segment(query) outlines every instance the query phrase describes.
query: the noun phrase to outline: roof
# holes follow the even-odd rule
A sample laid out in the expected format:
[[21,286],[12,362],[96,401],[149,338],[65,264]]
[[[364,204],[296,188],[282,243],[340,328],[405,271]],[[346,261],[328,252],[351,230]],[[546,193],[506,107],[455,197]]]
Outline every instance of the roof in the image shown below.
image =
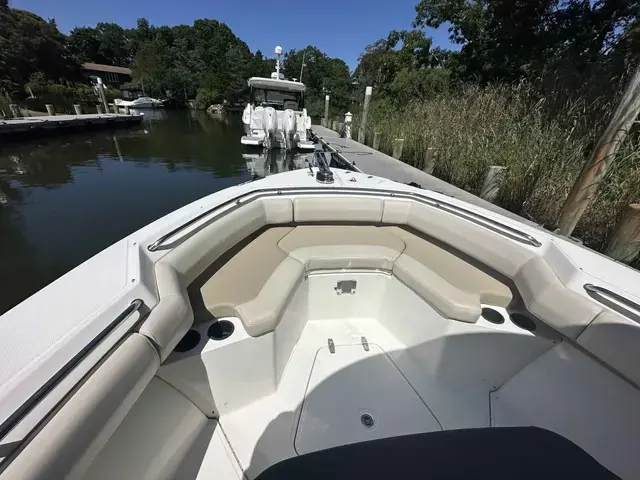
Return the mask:
[[260,77],[253,77],[248,80],[249,86],[289,91],[298,92],[303,92],[306,90],[306,86],[300,82],[295,82],[286,80],[282,80]]
[[92,63],[83,63],[82,68],[86,70],[117,73],[132,76],[132,70],[128,68],[115,66],[107,65]]

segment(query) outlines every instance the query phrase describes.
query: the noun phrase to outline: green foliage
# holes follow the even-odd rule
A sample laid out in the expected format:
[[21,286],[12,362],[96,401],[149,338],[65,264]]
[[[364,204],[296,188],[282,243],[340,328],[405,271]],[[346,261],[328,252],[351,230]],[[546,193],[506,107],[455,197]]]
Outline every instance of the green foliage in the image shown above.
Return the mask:
[[78,79],[79,72],[76,63],[71,59],[66,50],[66,38],[58,31],[54,22],[48,22],[34,14],[22,10],[1,8],[0,13],[0,89],[10,92],[22,94],[22,86],[33,72],[40,71],[48,80],[56,80],[60,78]]
[[331,97],[330,105],[332,115],[342,115],[349,109],[352,91],[350,81],[350,75],[348,67],[343,60],[329,57],[314,46],[308,46],[301,50],[291,50],[285,54],[284,59],[283,70],[285,77],[290,79],[295,78],[299,80],[303,61],[305,65],[302,78],[303,83],[307,86],[305,105],[310,115],[315,116],[324,115],[324,96],[329,93]]
[[498,80],[511,82],[526,79],[534,86],[544,92],[563,93],[558,99],[562,104],[567,97],[584,96],[596,97],[603,96],[613,97],[628,66],[633,63],[632,56],[640,52],[640,3],[624,1],[542,0],[421,0],[416,7],[417,16],[414,25],[420,27],[437,27],[449,21],[451,40],[462,45],[457,64],[457,73],[461,79],[484,83]]
[[219,93],[214,90],[206,88],[199,88],[195,100],[195,105],[197,109],[202,110],[206,109],[213,104],[217,104],[222,102],[222,97]]

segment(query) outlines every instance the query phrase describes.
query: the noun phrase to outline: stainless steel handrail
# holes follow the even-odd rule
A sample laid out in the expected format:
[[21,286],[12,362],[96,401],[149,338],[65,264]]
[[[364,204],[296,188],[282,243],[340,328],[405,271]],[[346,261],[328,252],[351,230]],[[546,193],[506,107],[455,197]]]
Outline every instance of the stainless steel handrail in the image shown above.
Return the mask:
[[[451,213],[515,241],[537,247],[542,245],[535,237],[497,221],[441,200],[436,200],[418,193],[410,192],[384,190],[369,188],[335,187],[316,188],[310,187],[286,187],[284,188],[272,188],[258,189],[250,191],[226,201],[196,216],[160,237],[146,248],[150,251],[155,251],[168,239],[204,218],[230,205],[234,206],[210,220],[216,220],[253,201],[266,197],[286,194],[317,195],[333,195],[338,194],[345,195],[389,197],[414,200],[441,210]],[[247,197],[251,197],[246,202],[242,199]]]
[[[640,316],[640,305],[625,297],[601,286],[590,284],[584,284],[583,287],[587,293],[601,303],[603,303],[618,312],[627,317],[632,317],[630,318],[636,321]],[[624,312],[620,310],[624,308]]]
[[35,406],[69,374],[79,363],[83,361],[92,350],[110,333],[119,325],[140,309],[144,303],[141,299],[134,299],[129,306],[112,321],[93,339],[62,367],[0,425],[0,439],[2,439],[23,419],[32,411]]

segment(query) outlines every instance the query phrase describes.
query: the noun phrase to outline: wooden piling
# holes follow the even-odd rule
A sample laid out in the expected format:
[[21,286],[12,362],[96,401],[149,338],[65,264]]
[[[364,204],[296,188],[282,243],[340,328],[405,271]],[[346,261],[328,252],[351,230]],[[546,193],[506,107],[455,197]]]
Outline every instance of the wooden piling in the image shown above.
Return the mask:
[[359,130],[358,137],[358,142],[363,144],[365,143],[366,131],[367,118],[368,114],[369,106],[372,94],[372,86],[367,86],[365,90],[365,96],[363,108],[362,119]]
[[424,162],[423,171],[428,174],[432,176],[437,158],[437,149],[430,147],[426,149],[424,157]]
[[502,166],[489,166],[485,178],[480,194],[480,198],[492,202],[495,200],[499,192],[500,187],[504,179],[506,172],[506,167]]
[[611,118],[609,123],[584,166],[563,206],[558,224],[558,232],[562,235],[570,236],[576,225],[594,196],[600,182],[605,176],[614,159],[619,148],[640,112],[640,65],[639,65],[629,83],[625,92]]
[[393,152],[392,156],[397,159],[401,159],[405,139],[401,138],[398,138],[394,140],[393,147]]
[[78,115],[82,115],[82,109],[81,105],[77,104],[74,104],[73,106],[75,114]]
[[337,131],[338,131],[338,122],[337,120],[333,120],[332,123],[332,130]]
[[330,95],[326,95],[325,98],[325,102],[324,125],[326,128],[330,128],[329,117],[329,111]]
[[130,108],[129,106],[125,106],[124,108],[125,110],[125,114],[129,115],[130,113]]
[[47,104],[45,105],[48,115],[51,116],[55,116],[55,110],[53,105],[51,104]]
[[108,104],[112,107],[114,113],[116,114],[120,113],[119,112],[118,106],[114,103],[112,103]]
[[612,258],[623,262],[628,263],[636,259],[640,253],[640,204],[632,204],[627,206],[615,228],[610,238],[604,253]]
[[374,134],[374,136],[372,148],[376,150],[380,150],[379,149],[381,138],[381,132],[377,131],[375,131]]
[[16,118],[21,117],[20,109],[19,108],[17,104],[10,104],[10,108],[11,112],[15,119]]
[[104,85],[101,78],[98,78],[98,94],[104,106],[106,114],[107,113],[109,113],[109,105],[106,96],[106,91],[105,93]]
[[104,112],[103,106],[101,104],[97,104],[96,106],[98,114],[103,114]]

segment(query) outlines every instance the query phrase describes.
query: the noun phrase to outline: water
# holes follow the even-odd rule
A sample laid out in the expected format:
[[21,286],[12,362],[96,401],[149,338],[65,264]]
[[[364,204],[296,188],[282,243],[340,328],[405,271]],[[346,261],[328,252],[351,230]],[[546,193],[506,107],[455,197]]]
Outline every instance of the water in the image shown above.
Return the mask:
[[270,173],[304,166],[304,157],[274,151],[267,157],[259,151],[246,150],[240,143],[243,128],[237,119],[225,122],[210,118],[206,113],[182,111],[147,112],[145,124],[135,128],[39,140],[28,144],[4,145],[0,152],[0,315],[106,247],[165,214],[213,192]]

